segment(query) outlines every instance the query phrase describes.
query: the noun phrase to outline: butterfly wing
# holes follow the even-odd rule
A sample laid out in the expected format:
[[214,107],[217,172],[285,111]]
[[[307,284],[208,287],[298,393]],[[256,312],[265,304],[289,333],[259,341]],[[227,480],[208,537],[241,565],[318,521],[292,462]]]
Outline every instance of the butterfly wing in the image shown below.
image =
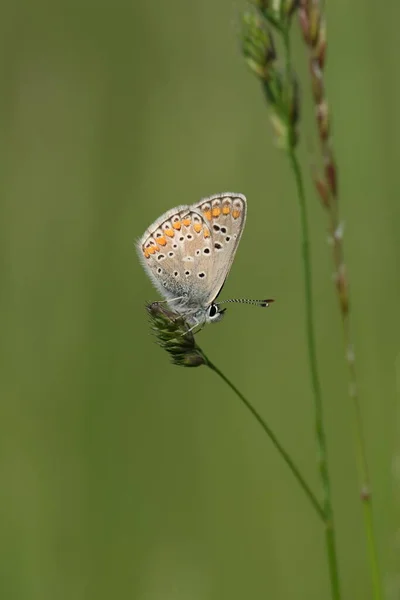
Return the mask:
[[246,198],[239,194],[225,193],[206,198],[195,204],[180,206],[165,213],[148,228],[137,244],[139,255],[150,278],[155,286],[174,309],[180,313],[192,312],[208,306],[218,294],[228,274],[242,233],[246,215]]
[[185,205],[171,210],[165,213],[148,228],[137,244],[138,253],[150,278],[155,286],[176,312],[192,312],[203,306],[207,292],[208,271],[206,263],[203,270],[199,270],[200,258],[211,254],[211,232],[203,216],[191,206]]
[[205,300],[207,305],[213,302],[221,290],[228,275],[237,250],[246,220],[247,206],[246,197],[242,194],[226,192],[209,197],[192,206],[192,209],[202,215],[211,232],[211,251],[207,258],[210,262],[208,269],[204,266],[204,255],[199,261],[199,271],[207,271],[209,278],[208,294]]

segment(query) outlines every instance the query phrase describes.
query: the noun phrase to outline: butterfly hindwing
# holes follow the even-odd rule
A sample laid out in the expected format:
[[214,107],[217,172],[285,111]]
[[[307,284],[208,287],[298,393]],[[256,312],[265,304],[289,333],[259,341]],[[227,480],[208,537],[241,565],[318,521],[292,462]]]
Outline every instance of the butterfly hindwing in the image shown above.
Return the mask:
[[[144,265],[154,284],[167,300],[184,296],[186,308],[197,307],[203,303],[208,294],[207,276],[210,262],[206,258],[211,255],[212,242],[210,230],[203,216],[189,206],[182,206],[163,214],[145,233],[139,243],[139,249]],[[204,264],[202,259],[206,259]]]

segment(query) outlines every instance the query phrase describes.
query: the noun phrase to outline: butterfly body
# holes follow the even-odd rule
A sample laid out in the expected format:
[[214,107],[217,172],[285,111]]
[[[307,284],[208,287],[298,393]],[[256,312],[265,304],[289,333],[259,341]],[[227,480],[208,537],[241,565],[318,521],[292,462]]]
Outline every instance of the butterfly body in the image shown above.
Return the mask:
[[221,319],[224,311],[219,308],[215,301],[222,288],[230,269],[245,225],[247,206],[245,195],[228,192],[211,196],[191,205],[182,205],[168,211],[159,217],[145,232],[137,243],[137,249],[143,265],[153,283],[165,299],[172,311],[184,317],[192,327]]

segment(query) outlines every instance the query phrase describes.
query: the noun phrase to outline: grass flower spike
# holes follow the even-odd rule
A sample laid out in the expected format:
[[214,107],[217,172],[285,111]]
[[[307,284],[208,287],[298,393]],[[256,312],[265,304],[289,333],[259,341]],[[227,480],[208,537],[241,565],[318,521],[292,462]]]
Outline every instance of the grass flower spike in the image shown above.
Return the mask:
[[195,367],[200,366],[206,363],[205,357],[196,343],[194,336],[184,318],[167,309],[161,302],[154,302],[146,306],[150,319],[152,330],[156,337],[158,344],[170,354],[173,364],[186,367]]
[[278,146],[285,150],[296,145],[298,136],[296,127],[299,117],[299,102],[298,85],[293,72],[288,80],[285,75],[277,66],[277,53],[273,36],[272,29],[277,30],[278,34],[282,31],[283,23],[287,23],[291,15],[292,5],[288,9],[287,3],[282,3],[277,7],[269,5],[274,3],[257,2],[258,7],[244,13],[242,21],[243,30],[242,35],[242,48],[247,64],[260,81],[269,106],[271,110],[271,119]]

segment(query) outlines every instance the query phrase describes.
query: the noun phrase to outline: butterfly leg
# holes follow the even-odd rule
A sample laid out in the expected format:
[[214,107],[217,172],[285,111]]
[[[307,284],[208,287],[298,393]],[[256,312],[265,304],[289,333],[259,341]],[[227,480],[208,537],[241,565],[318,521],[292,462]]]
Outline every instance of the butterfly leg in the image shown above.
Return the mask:
[[179,296],[181,297],[178,297],[166,300],[160,300],[156,302],[160,304],[163,303],[167,303],[174,302],[180,300],[181,300],[185,297],[183,296]]
[[197,327],[199,327],[199,328],[196,332],[196,333],[200,332],[203,328],[205,324],[205,321],[200,321],[197,317],[193,315],[193,317],[192,317],[195,322],[190,328],[184,335],[191,332]]
[[200,323],[196,322],[190,329],[186,331],[183,335],[185,335],[193,331],[194,329],[200,325]]

